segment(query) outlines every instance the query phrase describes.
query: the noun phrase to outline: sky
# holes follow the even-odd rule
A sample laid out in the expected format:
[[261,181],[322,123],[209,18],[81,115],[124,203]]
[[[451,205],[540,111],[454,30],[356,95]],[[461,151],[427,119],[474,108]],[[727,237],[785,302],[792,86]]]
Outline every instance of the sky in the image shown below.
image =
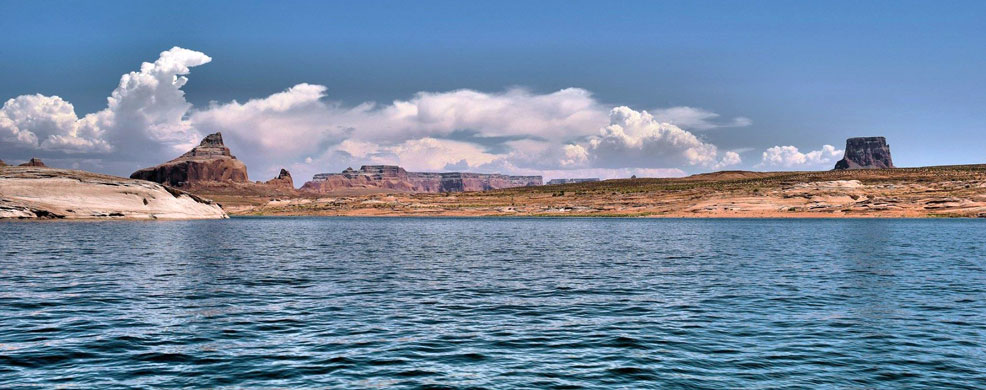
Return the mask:
[[848,136],[886,136],[897,166],[986,163],[986,2],[842,1],[698,1],[352,2],[148,1],[144,2],[0,1],[0,159],[12,164],[40,156],[48,165],[122,175],[175,158],[210,133],[220,131],[236,156],[247,164],[251,180],[267,180],[286,167],[299,185],[318,172],[336,172],[365,164],[396,164],[415,171],[464,171],[543,175],[545,179],[571,177],[666,177],[721,170],[829,170],[841,156]]

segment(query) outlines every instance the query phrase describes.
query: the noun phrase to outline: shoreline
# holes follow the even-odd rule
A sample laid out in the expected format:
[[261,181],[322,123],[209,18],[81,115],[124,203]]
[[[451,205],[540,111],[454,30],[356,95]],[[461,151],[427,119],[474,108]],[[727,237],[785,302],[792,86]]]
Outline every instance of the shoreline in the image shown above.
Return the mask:
[[514,188],[474,192],[438,193],[418,193],[312,194],[275,198],[240,196],[230,193],[200,194],[221,203],[229,215],[277,216],[386,216],[457,217],[512,216],[554,218],[578,217],[671,218],[825,218],[833,219],[892,218],[986,218],[986,164],[938,167],[806,172],[762,172],[726,171],[667,179],[618,179],[597,182]]
[[618,179],[595,182],[521,187],[485,191],[433,193],[382,192],[356,187],[344,193],[281,192],[265,193],[231,182],[207,182],[177,189],[146,181],[76,171],[47,168],[5,168],[0,171],[0,205],[12,220],[40,209],[31,219],[45,220],[70,219],[121,220],[222,218],[226,216],[276,217],[281,216],[414,217],[641,218],[690,219],[895,219],[986,218],[986,164],[913,168],[801,172],[770,172],[724,171],[679,178]]
[[847,215],[838,216],[809,214],[787,215],[754,215],[734,214],[709,216],[711,215],[617,215],[595,214],[547,215],[518,215],[496,214],[467,215],[447,214],[229,214],[230,219],[243,218],[372,218],[380,219],[397,218],[442,219],[482,219],[486,218],[525,219],[621,219],[708,220],[731,219],[758,220],[811,219],[843,220],[888,219],[920,220],[943,219],[951,219],[986,220],[986,217],[959,215],[920,215],[916,216],[902,215],[875,215],[871,214]]

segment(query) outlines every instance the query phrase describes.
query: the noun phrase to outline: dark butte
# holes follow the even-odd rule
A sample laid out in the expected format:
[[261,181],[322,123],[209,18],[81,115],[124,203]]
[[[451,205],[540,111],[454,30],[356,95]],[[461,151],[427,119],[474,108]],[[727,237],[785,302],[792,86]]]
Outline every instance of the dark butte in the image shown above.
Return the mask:
[[18,166],[27,167],[46,167],[46,166],[40,159],[36,158],[31,158],[29,161],[21,164]]
[[838,170],[851,169],[875,169],[894,168],[889,147],[884,137],[860,137],[847,139],[844,158],[837,162],[834,169]]

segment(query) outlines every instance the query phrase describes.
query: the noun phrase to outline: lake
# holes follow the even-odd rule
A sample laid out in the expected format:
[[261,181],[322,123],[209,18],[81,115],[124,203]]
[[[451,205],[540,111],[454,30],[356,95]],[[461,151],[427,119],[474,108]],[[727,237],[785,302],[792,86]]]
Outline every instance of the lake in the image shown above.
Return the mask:
[[706,388],[983,388],[986,376],[986,220],[754,220],[442,218],[235,218],[221,221],[0,223],[0,388],[35,387],[123,388],[137,387],[274,388]]

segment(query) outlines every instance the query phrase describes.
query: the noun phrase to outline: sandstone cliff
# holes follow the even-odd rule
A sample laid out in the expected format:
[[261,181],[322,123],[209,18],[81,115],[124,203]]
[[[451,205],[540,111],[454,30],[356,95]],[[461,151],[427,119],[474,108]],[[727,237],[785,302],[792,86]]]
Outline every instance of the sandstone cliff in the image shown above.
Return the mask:
[[0,160],[0,167],[7,166],[7,164],[2,160]]
[[147,181],[130,179],[81,171],[36,167],[5,167],[0,170],[0,219],[7,218],[109,219],[116,218],[141,219],[219,219],[228,217],[218,204],[190,194]]
[[849,169],[873,169],[894,168],[889,147],[884,137],[860,137],[847,139],[844,158],[837,162],[834,169],[838,170]]
[[246,165],[230,153],[230,149],[224,145],[221,133],[216,133],[207,136],[201,141],[200,145],[179,157],[163,164],[153,167],[141,169],[133,173],[129,178],[146,180],[178,187],[187,187],[202,182],[235,183],[244,183],[249,182]]
[[359,171],[349,168],[338,174],[316,174],[313,179],[302,186],[301,190],[318,193],[328,193],[343,190],[361,189],[368,190],[387,190],[397,192],[421,192],[426,193],[480,191],[527,186],[537,186],[542,184],[541,176],[512,176],[497,174],[486,174],[457,172],[439,173],[408,172],[401,167],[384,165],[361,166]]

